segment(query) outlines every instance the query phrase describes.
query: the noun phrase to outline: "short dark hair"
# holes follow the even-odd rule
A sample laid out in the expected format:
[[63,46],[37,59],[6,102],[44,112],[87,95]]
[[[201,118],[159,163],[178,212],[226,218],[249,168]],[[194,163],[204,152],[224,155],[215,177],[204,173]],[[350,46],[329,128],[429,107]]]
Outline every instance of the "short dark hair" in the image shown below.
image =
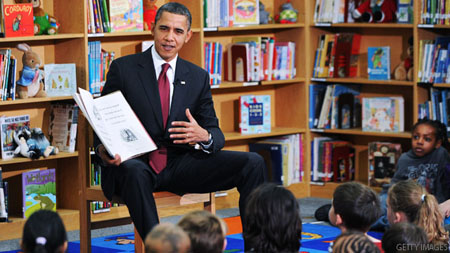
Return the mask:
[[377,253],[381,251],[378,248],[365,234],[359,231],[354,231],[350,230],[344,233],[343,233],[337,237],[333,244],[333,253],[347,253],[366,252]]
[[60,217],[56,212],[48,210],[38,210],[31,215],[26,222],[23,229],[22,241],[22,245],[24,252],[56,252],[67,240],[67,234],[63,223]]
[[192,17],[190,12],[188,8],[182,4],[174,2],[169,2],[165,4],[158,8],[155,18],[155,25],[161,17],[163,12],[168,12],[174,14],[182,15],[186,17],[188,22],[188,31],[190,30],[192,22]]
[[[428,243],[428,239],[426,233],[422,228],[415,224],[407,222],[399,222],[401,223],[396,223],[391,226],[388,231],[385,232],[382,238],[382,247],[385,252],[390,252],[394,253],[396,252],[400,252],[399,245],[412,246],[424,245]],[[409,247],[407,252],[426,252],[423,247]]]
[[333,205],[335,214],[339,214],[341,217],[345,227],[348,229],[352,229],[364,232],[368,231],[370,227],[381,215],[381,206],[379,197],[372,189],[367,186],[357,182],[347,182],[338,186],[335,190],[333,196]]
[[257,187],[249,196],[247,202],[244,220],[244,227],[246,228],[243,232],[243,236],[246,244],[246,248],[252,249],[256,252],[298,252],[301,245],[300,241],[302,229],[302,223],[300,215],[299,205],[293,194],[288,190],[281,186],[271,183],[266,183]]
[[435,133],[436,141],[441,141],[441,145],[448,150],[450,147],[449,140],[448,142],[447,128],[445,124],[438,120],[431,120],[426,117],[421,119],[420,119],[413,125],[412,132],[414,132],[419,125],[426,125],[430,126],[435,129]]

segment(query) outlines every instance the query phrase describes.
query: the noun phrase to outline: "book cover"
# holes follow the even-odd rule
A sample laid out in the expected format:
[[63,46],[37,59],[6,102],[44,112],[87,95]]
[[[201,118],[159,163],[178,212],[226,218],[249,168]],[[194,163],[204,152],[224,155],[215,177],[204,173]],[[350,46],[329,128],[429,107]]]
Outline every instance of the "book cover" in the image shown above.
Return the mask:
[[52,104],[51,107],[49,130],[48,136],[50,142],[52,146],[58,147],[60,151],[65,152],[69,152],[71,153],[75,151],[76,137],[77,133],[78,115],[79,108],[75,105],[71,104],[64,104],[61,103],[57,104]]
[[309,111],[309,125],[311,129],[313,128],[317,128],[319,121],[320,113],[325,94],[327,85],[321,84],[310,84],[309,91]]
[[114,32],[137,31],[143,31],[143,4],[142,0],[110,0],[109,4],[111,31]]
[[2,145],[1,149],[2,159],[10,159],[14,157],[14,152],[17,146],[14,140],[14,136],[16,132],[21,130],[25,128],[30,130],[30,115],[21,115],[19,116],[11,116],[7,117],[5,116],[0,118],[0,123],[1,139]]
[[5,33],[5,37],[33,36],[34,36],[34,25],[33,10],[33,6],[30,2],[29,4],[5,4],[3,7],[4,27]]
[[234,25],[240,25],[259,24],[259,0],[234,0],[233,7],[233,21]]
[[390,80],[390,47],[368,47],[368,80]]
[[335,44],[335,53],[333,61],[334,66],[333,69],[334,77],[355,77],[357,74],[357,64],[359,53],[360,43],[361,39],[361,35],[357,34],[349,33],[341,33],[336,35],[337,36]]
[[56,182],[55,169],[47,169],[45,170],[39,170],[26,172],[22,173],[22,180],[23,212],[23,218],[27,218],[34,212],[41,209],[56,211]]
[[411,0],[397,0],[397,23],[405,23],[409,24],[413,23],[413,1]]
[[249,44],[244,43],[240,44],[229,44],[227,54],[227,76],[229,81],[233,81],[246,82],[250,81],[250,51]]
[[283,149],[282,144],[272,143],[256,142],[258,143],[249,143],[249,151],[258,153],[262,156],[266,165],[267,171],[267,177],[268,181],[281,185],[283,184]]
[[241,134],[248,134],[267,133],[271,133],[271,100],[270,95],[245,95],[240,97],[240,130]]
[[403,97],[372,97],[368,98],[363,98],[362,107],[363,114],[362,115],[362,130],[365,131],[396,132],[400,132],[404,131],[404,102]]
[[376,186],[380,187],[385,184],[389,184],[390,180],[393,176],[395,172],[397,162],[402,153],[401,144],[396,143],[384,142],[369,142],[368,145],[369,176],[369,186]]
[[68,64],[44,64],[45,82],[45,89],[47,93],[47,96],[51,97],[58,96],[72,96],[76,91],[77,84],[76,79],[76,66],[73,62]]
[[351,180],[352,171],[354,154],[354,149],[352,148],[350,143],[342,145],[333,148],[332,160],[333,178],[333,182],[342,182]]

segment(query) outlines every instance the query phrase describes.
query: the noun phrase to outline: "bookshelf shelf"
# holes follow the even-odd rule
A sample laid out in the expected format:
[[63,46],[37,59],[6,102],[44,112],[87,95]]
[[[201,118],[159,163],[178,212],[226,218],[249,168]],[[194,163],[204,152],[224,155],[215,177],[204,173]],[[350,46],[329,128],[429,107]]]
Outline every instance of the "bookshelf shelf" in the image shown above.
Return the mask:
[[317,23],[313,25],[316,27],[322,27],[343,28],[376,28],[397,29],[410,29],[414,27],[414,25],[412,24],[407,24],[387,23],[337,23],[333,24],[327,23]]
[[282,80],[265,81],[253,82],[244,82],[246,83],[240,82],[233,82],[225,81],[220,84],[221,85],[211,87],[211,88],[213,92],[219,90],[234,88],[240,88],[254,86],[271,86],[287,84],[298,83],[304,82],[306,80],[303,78],[292,78],[294,79]]
[[220,27],[211,29],[207,27],[205,31],[205,35],[209,35],[210,32],[220,32],[249,31],[254,31],[269,30],[288,29],[305,27],[305,23],[295,23],[293,24],[270,24],[254,25],[242,26],[224,27]]
[[450,25],[441,25],[425,24],[418,24],[418,28],[421,29],[450,29]]
[[310,132],[319,133],[340,134],[345,135],[349,135],[370,136],[386,137],[399,138],[403,138],[410,139],[411,137],[411,133],[409,132],[402,132],[398,133],[392,132],[375,132],[363,131],[360,129],[309,129],[312,131]]
[[340,83],[363,84],[370,84],[383,85],[394,86],[392,85],[401,86],[414,86],[414,82],[410,81],[387,80],[370,80],[366,78],[354,77],[356,78],[311,78],[311,81],[316,82]]
[[71,39],[84,38],[84,34],[82,33],[60,33],[62,34],[51,35],[29,36],[23,37],[19,37],[1,38],[1,42],[15,42],[20,43],[24,42],[37,41],[51,41],[64,40]]
[[243,135],[238,132],[224,132],[225,138],[226,141],[247,140],[257,138],[264,138],[276,136],[286,135],[298,133],[305,133],[307,129],[299,128],[292,128],[276,127],[272,127],[272,133],[254,134]]
[[46,102],[63,101],[73,100],[74,99],[70,96],[60,96],[56,97],[50,97],[38,98],[18,99],[11,101],[0,101],[0,107],[2,106],[6,106],[24,104],[29,104]]
[[50,155],[49,157],[45,158],[41,158],[37,160],[32,160],[28,158],[23,157],[19,157],[7,160],[1,159],[0,160],[0,166],[18,164],[31,163],[46,162],[44,161],[57,160],[71,158],[78,157],[78,151],[72,153],[62,152],[61,152],[55,155]]

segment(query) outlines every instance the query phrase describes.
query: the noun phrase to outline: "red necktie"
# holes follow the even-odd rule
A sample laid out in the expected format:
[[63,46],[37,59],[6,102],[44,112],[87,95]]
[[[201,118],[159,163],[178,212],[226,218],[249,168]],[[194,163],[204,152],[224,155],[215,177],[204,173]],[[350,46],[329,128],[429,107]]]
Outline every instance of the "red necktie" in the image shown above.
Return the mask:
[[[169,112],[170,96],[170,86],[169,81],[167,75],[167,71],[170,66],[168,63],[164,63],[158,79],[158,84],[160,97],[161,105],[163,120],[163,128],[166,129],[166,126]],[[149,164],[158,175],[166,166],[167,162],[167,151],[166,147],[162,146],[149,154]]]

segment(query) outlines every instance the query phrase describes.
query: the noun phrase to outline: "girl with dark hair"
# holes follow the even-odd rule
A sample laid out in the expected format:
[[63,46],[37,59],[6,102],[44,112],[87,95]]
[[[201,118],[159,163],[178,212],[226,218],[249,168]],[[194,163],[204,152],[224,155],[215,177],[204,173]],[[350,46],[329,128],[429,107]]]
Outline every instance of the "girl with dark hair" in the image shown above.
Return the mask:
[[426,245],[428,242],[427,236],[425,232],[422,228],[415,224],[408,222],[401,222],[393,224],[383,235],[382,240],[382,247],[385,252],[394,253],[406,252],[425,253],[427,252]]
[[47,210],[40,210],[35,212],[29,217],[24,226],[21,244],[22,250],[26,253],[62,253],[66,251],[68,244],[66,231],[63,223],[60,217],[56,212]]
[[299,204],[293,194],[282,186],[278,186],[272,183],[265,183],[256,188],[250,195],[246,206],[245,219],[245,229],[243,233],[246,251],[255,252],[298,252],[301,245],[300,240],[301,239],[302,225],[299,208]]

